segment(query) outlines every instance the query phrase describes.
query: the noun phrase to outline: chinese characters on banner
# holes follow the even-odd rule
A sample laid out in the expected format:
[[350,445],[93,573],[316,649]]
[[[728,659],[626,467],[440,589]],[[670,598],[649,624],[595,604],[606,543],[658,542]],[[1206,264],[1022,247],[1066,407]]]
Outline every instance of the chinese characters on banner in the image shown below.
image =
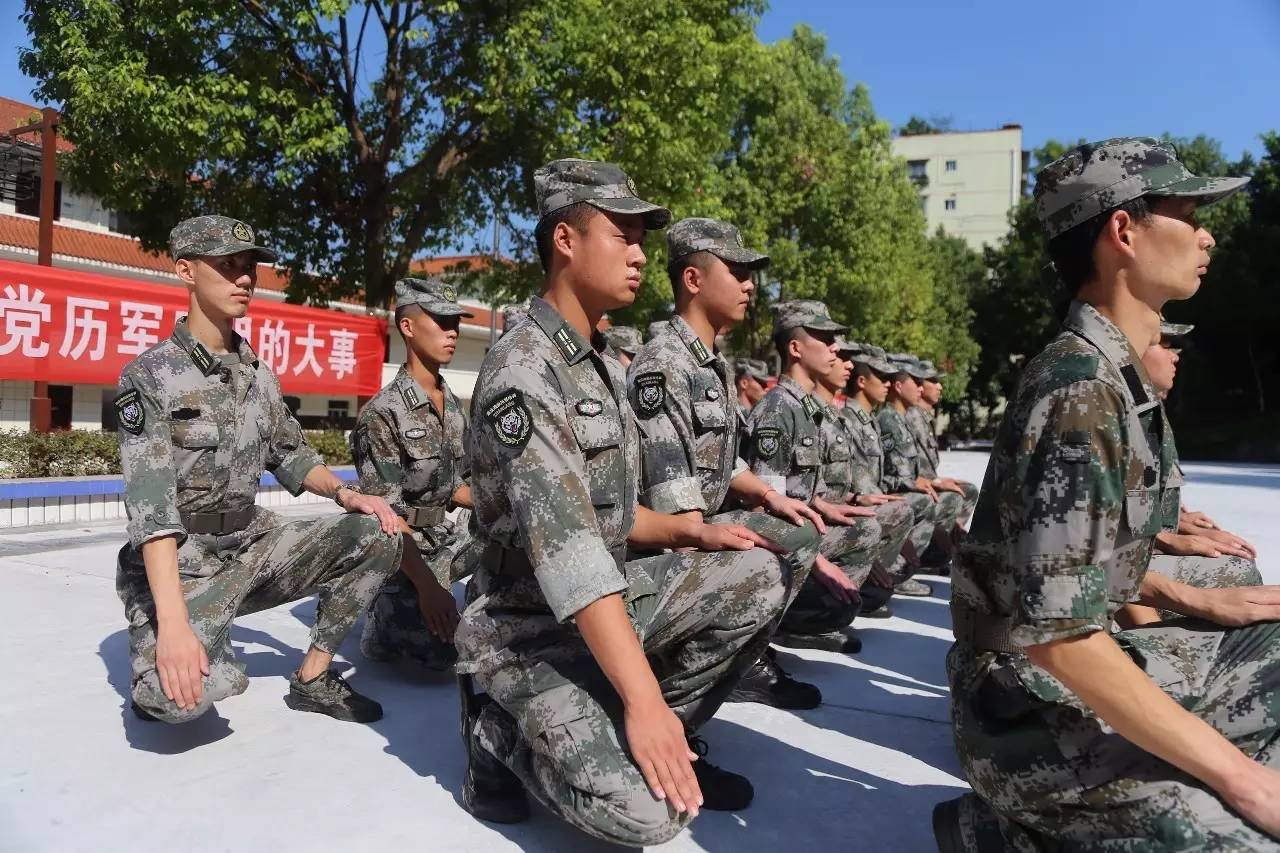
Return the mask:
[[[177,319],[187,314],[187,290],[182,287],[133,281],[101,275],[0,260],[0,379],[47,381],[60,384],[115,385],[123,367],[138,354],[169,336]],[[276,373],[285,393],[371,396],[380,390],[387,324],[382,319],[326,309],[285,304],[258,296],[251,304],[247,316],[236,321],[235,330],[248,341],[260,359]]]

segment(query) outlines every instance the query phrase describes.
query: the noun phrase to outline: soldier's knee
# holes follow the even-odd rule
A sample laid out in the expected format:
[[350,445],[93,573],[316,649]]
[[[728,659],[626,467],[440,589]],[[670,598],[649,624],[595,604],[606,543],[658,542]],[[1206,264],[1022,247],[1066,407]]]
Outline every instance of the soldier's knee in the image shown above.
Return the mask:
[[212,708],[215,703],[236,694],[243,692],[244,688],[236,685],[207,677],[203,679],[202,694],[200,701],[193,708],[183,709],[166,697],[160,685],[158,675],[153,671],[136,681],[131,692],[131,697],[134,703],[158,720],[172,724],[178,724],[190,722],[202,716]]
[[744,579],[739,593],[746,596],[756,603],[755,609],[763,615],[765,620],[782,607],[787,595],[782,562],[776,555],[764,548],[755,548],[739,554],[742,562],[740,578]]
[[368,557],[374,557],[380,567],[388,565],[388,573],[399,567],[403,546],[403,537],[399,535],[389,536],[382,530],[380,522],[376,516],[359,513],[345,513],[337,518],[335,532],[343,541],[351,543],[358,548]]
[[688,818],[675,812],[666,802],[655,799],[646,786],[642,785],[640,789],[628,792],[624,797],[595,798],[584,819],[599,837],[616,844],[637,847],[645,847],[664,843],[674,838],[687,824]]

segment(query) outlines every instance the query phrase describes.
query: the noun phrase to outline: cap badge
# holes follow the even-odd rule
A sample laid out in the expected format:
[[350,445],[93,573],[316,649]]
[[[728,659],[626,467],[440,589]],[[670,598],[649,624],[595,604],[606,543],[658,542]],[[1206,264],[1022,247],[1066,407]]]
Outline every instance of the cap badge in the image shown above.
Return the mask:
[[248,243],[252,243],[254,239],[251,229],[244,222],[236,222],[231,229],[231,233],[234,238],[239,241]]

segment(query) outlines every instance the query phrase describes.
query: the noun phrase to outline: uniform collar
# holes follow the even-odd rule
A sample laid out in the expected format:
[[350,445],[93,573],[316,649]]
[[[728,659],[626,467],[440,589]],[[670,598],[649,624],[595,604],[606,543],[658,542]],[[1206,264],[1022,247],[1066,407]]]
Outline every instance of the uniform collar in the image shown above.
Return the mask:
[[843,408],[852,414],[861,423],[865,424],[873,421],[873,415],[857,403],[851,400],[847,400]]
[[719,353],[710,350],[684,319],[678,315],[671,318],[670,325],[676,332],[696,362],[701,366],[706,366],[716,361]]
[[409,372],[406,366],[402,365],[394,381],[398,392],[406,408],[411,411],[427,404],[429,400],[422,388]]
[[1111,321],[1089,304],[1076,300],[1071,303],[1065,326],[1092,344],[1099,352],[1123,377],[1127,396],[1140,414],[1159,405],[1159,398],[1151,384],[1148,374],[1124,333]]
[[790,375],[783,374],[776,384],[792,396],[803,408],[809,418],[816,421],[823,404],[813,394],[806,392]]
[[592,340],[589,344],[550,304],[540,297],[535,297],[530,300],[529,315],[556,346],[568,364],[576,364],[592,352],[598,352],[604,348],[605,341],[598,331],[593,332]]
[[[176,322],[170,339],[187,353],[197,368],[206,376],[219,372],[222,366],[220,358],[209,352],[203,344],[194,338],[187,325],[187,320],[184,316]],[[246,341],[237,333],[232,334],[232,350],[238,357],[241,363],[250,365],[256,369],[259,360]]]

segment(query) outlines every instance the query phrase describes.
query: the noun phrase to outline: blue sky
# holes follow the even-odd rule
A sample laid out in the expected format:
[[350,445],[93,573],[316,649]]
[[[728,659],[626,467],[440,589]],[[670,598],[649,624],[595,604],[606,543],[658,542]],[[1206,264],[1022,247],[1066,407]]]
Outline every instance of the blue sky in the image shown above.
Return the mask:
[[[759,27],[761,38],[773,42],[802,22],[825,34],[849,81],[868,84],[877,110],[897,127],[912,114],[950,116],[958,130],[992,128],[1011,121],[1022,124],[1027,148],[1053,138],[1065,140],[1169,132],[1181,136],[1203,132],[1220,139],[1229,158],[1260,147],[1256,136],[1265,129],[1280,129],[1280,0],[1165,0],[1161,2],[1060,3],[983,0],[776,0]],[[0,95],[28,100],[31,84],[17,69],[17,49],[28,42],[15,12],[0,18]]]

